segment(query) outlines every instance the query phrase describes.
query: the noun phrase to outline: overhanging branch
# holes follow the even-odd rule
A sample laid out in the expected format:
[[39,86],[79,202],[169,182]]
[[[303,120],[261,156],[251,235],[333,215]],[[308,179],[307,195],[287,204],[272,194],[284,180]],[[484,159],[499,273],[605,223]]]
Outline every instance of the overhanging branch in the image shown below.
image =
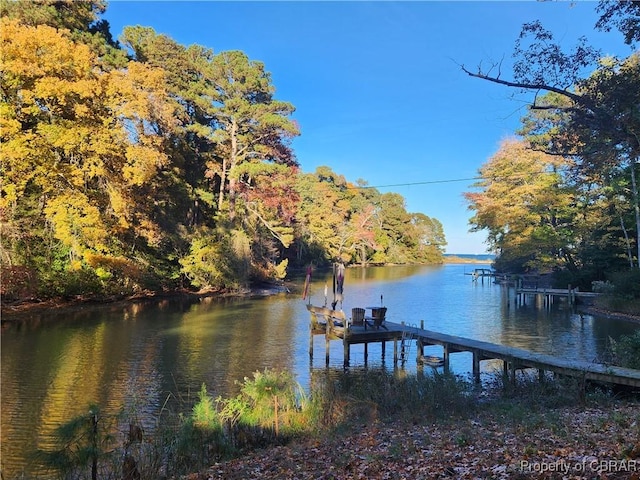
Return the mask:
[[460,65],[461,69],[467,74],[472,77],[482,79],[490,82],[515,88],[519,88],[527,90],[544,91],[556,93],[564,96],[570,99],[576,103],[594,112],[597,112],[603,114],[598,107],[585,97],[561,88],[556,87],[544,84],[533,84],[516,82],[502,79],[484,74],[479,71],[475,73],[467,69],[464,65]]

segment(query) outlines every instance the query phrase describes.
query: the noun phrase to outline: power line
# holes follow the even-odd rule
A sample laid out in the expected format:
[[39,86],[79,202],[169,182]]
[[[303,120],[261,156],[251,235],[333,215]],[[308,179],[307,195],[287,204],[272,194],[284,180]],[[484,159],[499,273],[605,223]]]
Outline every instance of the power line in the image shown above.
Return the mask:
[[351,188],[367,189],[376,188],[385,188],[405,186],[412,186],[433,184],[452,183],[456,182],[482,180],[484,177],[470,177],[468,178],[450,179],[416,182],[400,183],[396,184],[376,185],[356,186]]
[[430,181],[414,182],[392,184],[378,185],[352,186],[347,188],[364,189],[371,189],[397,187],[408,186],[413,186],[434,184],[438,184],[484,180],[487,181],[501,181],[511,179],[549,174],[554,173],[554,172],[547,171],[532,172],[521,172],[501,175],[491,176],[492,177],[481,176],[453,179],[434,180]]

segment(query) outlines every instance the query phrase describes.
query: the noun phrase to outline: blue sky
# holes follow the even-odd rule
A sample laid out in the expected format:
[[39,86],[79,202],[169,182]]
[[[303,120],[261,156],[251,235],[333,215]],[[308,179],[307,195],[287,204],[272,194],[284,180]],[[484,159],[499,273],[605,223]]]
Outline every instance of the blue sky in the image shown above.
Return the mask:
[[184,45],[199,44],[217,51],[242,50],[252,59],[263,62],[272,76],[277,98],[294,104],[302,135],[292,143],[302,170],[309,173],[324,164],[353,182],[362,178],[382,192],[396,192],[405,197],[408,211],[424,213],[442,222],[448,244],[446,253],[485,253],[484,233],[469,233],[470,212],[462,195],[471,185],[479,169],[496,151],[501,140],[515,133],[530,95],[469,77],[460,70],[460,63],[471,69],[503,60],[503,78],[511,78],[511,54],[523,23],[540,20],[562,44],[572,47],[581,35],[605,53],[626,56],[632,52],[617,31],[606,34],[594,30],[597,2],[469,1],[393,2],[389,1],[321,2],[116,1],[111,1],[103,18],[109,21],[115,38],[127,24],[149,26]]

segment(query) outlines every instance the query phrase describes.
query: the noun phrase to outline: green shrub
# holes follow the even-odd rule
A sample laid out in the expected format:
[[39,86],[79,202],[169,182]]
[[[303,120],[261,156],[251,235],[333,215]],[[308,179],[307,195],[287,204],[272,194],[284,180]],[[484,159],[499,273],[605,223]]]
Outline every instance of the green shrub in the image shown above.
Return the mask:
[[[254,372],[253,379],[245,378],[241,385],[240,393],[234,398],[227,400],[220,400],[222,407],[220,414],[222,419],[231,426],[231,433],[235,435],[238,430],[242,430],[245,437],[256,435],[256,443],[264,443],[269,438],[286,437],[299,432],[305,431],[309,425],[314,422],[313,416],[308,415],[312,408],[312,404],[300,385],[295,380],[292,374],[288,372],[279,372],[267,369],[262,372]],[[252,443],[249,438],[245,438],[241,443]]]
[[588,268],[587,268],[576,271],[560,270],[553,273],[552,284],[553,288],[567,288],[568,284],[573,288],[578,288],[582,291],[589,291],[592,289],[594,281],[603,280],[599,277],[598,272]]
[[217,430],[221,432],[221,421],[212,397],[208,396],[206,385],[202,384],[199,394],[199,401],[193,406],[191,419],[195,427],[203,430],[212,432]]
[[92,268],[81,268],[77,270],[52,271],[43,276],[40,285],[40,295],[46,298],[53,297],[63,297],[67,298],[71,297],[101,293],[103,288],[101,280]]
[[635,299],[640,299],[640,269],[632,269],[634,270],[621,271],[610,273],[608,276],[609,281],[614,285],[614,295],[630,300]]
[[215,231],[203,231],[192,242],[189,254],[180,259],[181,271],[191,282],[193,286],[201,288],[233,288],[237,289],[246,286],[249,280],[251,261],[250,243],[245,233],[239,230],[232,230],[231,232]]
[[611,338],[611,345],[615,363],[621,366],[629,368],[640,369],[640,330],[631,335],[626,335],[622,336],[616,341]]

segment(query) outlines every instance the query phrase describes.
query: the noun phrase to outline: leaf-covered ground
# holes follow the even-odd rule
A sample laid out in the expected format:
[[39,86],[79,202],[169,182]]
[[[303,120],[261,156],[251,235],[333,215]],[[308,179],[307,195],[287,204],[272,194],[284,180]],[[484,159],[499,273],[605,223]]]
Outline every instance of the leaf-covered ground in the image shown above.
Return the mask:
[[241,458],[212,465],[208,470],[187,476],[188,480],[221,479],[423,479],[523,479],[528,478],[571,479],[640,479],[640,409],[636,403],[614,402],[605,406],[593,407],[566,407],[537,413],[526,409],[502,413],[496,408],[463,420],[431,423],[372,423],[346,433],[320,439],[300,441],[249,453]]

